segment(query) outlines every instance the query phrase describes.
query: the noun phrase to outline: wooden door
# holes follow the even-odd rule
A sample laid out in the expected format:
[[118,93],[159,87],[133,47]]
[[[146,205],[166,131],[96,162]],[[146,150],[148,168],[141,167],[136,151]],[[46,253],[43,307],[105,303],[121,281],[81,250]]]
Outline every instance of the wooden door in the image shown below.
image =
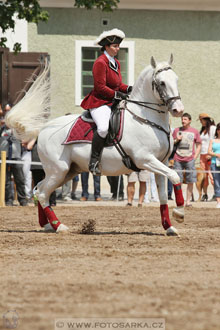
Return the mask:
[[0,102],[3,106],[8,103],[14,105],[25,95],[25,91],[29,89],[32,83],[30,81],[32,74],[37,76],[41,71],[43,65],[44,67],[45,59],[47,57],[49,61],[49,55],[46,53],[38,53],[22,52],[16,55],[8,50],[9,49],[0,48],[0,62],[1,70],[0,74],[1,82],[1,89]]

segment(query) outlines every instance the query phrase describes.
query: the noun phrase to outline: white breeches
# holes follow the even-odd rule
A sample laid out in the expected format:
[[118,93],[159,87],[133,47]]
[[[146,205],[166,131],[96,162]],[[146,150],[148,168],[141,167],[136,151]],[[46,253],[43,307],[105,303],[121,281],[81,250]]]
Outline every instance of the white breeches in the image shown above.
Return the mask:
[[104,138],[107,136],[109,125],[109,121],[111,113],[111,107],[106,105],[103,105],[103,106],[96,108],[90,109],[90,112],[93,119],[97,126],[97,131],[100,137]]

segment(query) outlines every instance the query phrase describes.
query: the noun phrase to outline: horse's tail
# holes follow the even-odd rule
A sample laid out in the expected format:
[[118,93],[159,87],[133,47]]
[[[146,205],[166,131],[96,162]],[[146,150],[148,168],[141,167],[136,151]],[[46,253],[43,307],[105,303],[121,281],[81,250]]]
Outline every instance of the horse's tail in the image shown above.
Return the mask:
[[34,82],[23,98],[10,110],[6,116],[5,121],[7,126],[13,129],[15,136],[21,140],[27,142],[33,139],[36,139],[41,129],[44,127],[48,120],[50,113],[50,82],[49,75],[50,65],[46,60],[44,71],[36,78],[36,76],[32,76],[30,80]]

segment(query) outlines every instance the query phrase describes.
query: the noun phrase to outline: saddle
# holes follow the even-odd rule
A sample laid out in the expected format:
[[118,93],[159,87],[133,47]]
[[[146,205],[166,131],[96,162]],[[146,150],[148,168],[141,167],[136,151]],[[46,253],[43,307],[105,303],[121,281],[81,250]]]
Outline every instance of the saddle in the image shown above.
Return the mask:
[[[77,118],[71,127],[67,135],[67,136],[62,144],[83,143],[91,143],[93,138],[94,131],[96,130],[96,125],[92,118],[89,110],[85,110],[82,115]],[[114,140],[120,141],[122,137],[124,121],[124,110],[116,106],[112,111],[109,123],[109,131],[106,138],[105,147],[114,145]]]
[[[120,117],[125,115],[121,113],[119,108],[118,107],[111,112],[111,114],[109,122],[109,128],[105,143],[105,146],[110,146],[113,144],[114,140],[120,138],[121,141],[122,133],[120,129],[120,128],[123,129],[124,128],[120,126],[124,124],[120,122],[125,118],[122,118]],[[89,110],[86,110],[82,113],[81,118],[82,120],[89,123],[93,123],[95,124],[91,116],[91,114]],[[96,128],[96,126],[91,129],[95,130]]]
[[[122,137],[124,121],[124,111],[125,111],[122,107],[117,104],[113,105],[110,119],[109,124],[109,130],[106,139],[105,143],[105,147],[113,146],[114,145],[118,151],[122,158],[123,163],[126,167],[135,171],[140,171],[133,162],[131,158],[125,152],[120,143]],[[87,110],[82,113],[82,115],[78,117],[71,127],[63,143],[61,143],[65,145],[75,143],[92,143],[93,134],[96,129],[96,125],[92,118],[89,110]]]

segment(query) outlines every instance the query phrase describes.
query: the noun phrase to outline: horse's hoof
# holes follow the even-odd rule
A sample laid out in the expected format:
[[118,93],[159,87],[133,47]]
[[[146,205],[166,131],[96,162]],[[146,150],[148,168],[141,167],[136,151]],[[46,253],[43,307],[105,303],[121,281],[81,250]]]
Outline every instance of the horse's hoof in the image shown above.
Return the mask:
[[172,226],[168,228],[166,232],[167,236],[179,236],[179,234],[176,228]]
[[60,224],[57,229],[56,231],[57,233],[60,232],[67,232],[69,229],[66,225],[62,224]]
[[56,232],[54,228],[52,227],[50,223],[46,223],[48,224],[44,225],[44,231],[49,233],[53,233]]
[[184,221],[184,207],[182,206],[178,206],[180,207],[177,207],[173,209],[173,213],[172,214],[175,220],[179,223],[185,222]]

